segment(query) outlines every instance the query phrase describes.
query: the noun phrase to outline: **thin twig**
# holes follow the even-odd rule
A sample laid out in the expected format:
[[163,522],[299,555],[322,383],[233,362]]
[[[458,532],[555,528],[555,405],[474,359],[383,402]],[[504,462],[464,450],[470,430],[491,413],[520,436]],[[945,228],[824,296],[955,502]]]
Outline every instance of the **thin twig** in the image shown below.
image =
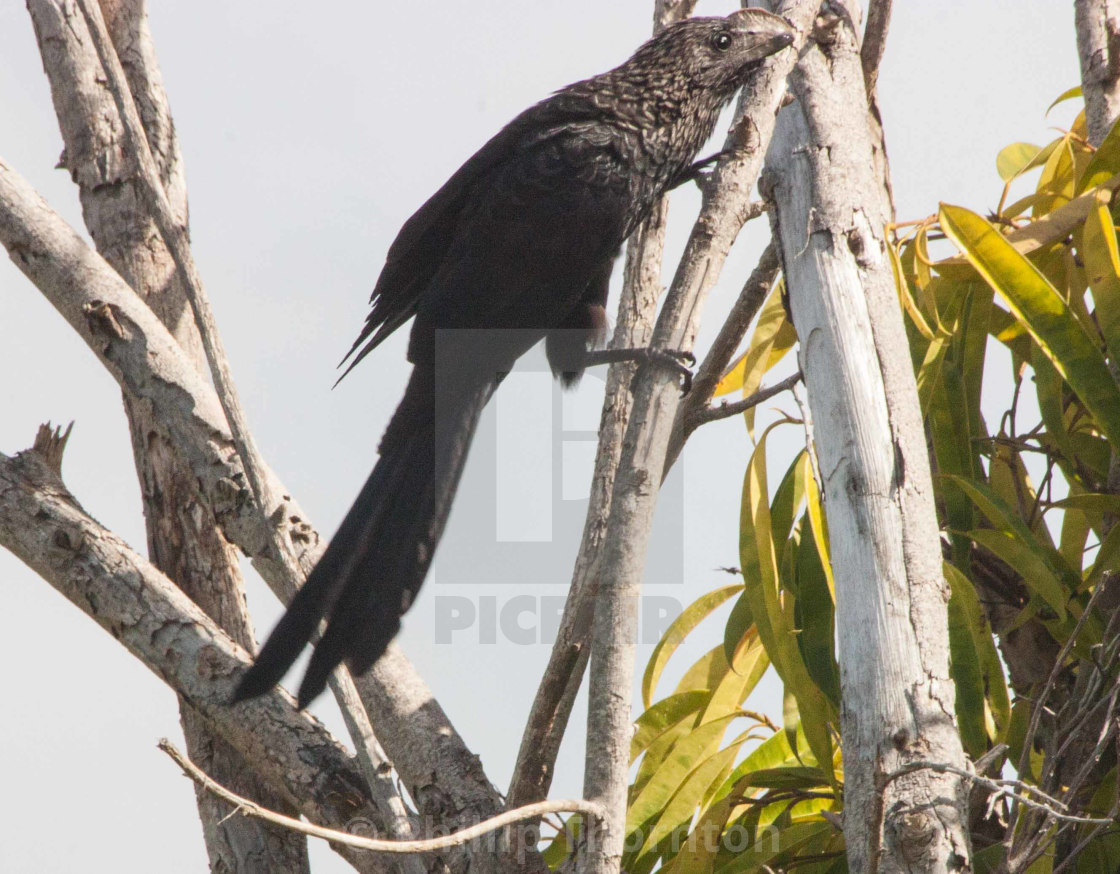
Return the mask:
[[412,854],[443,850],[465,844],[479,837],[509,825],[538,818],[549,813],[571,812],[598,818],[602,816],[601,806],[582,800],[562,800],[539,802],[505,812],[485,821],[442,837],[420,840],[403,841],[372,839],[304,822],[266,809],[251,801],[228,790],[197,767],[165,738],[159,741],[158,747],[175,761],[187,776],[204,789],[234,806],[237,812],[272,823],[299,833],[355,848],[385,853]]
[[797,372],[776,384],[753,393],[747,397],[734,402],[725,401],[716,406],[710,406],[697,411],[694,417],[695,427],[704,424],[740,414],[785,391],[789,390],[802,379],[801,371]]
[[[1030,754],[1032,750],[1046,700],[1053,688],[1063,668],[1064,661],[1071,651],[1085,623],[1093,610],[1104,587],[1098,586],[1094,590],[1074,628],[1055,659],[1052,669],[1040,693],[1035,701],[1027,731],[1024,737],[1021,757],[1017,765],[1017,772],[1021,774],[1028,771]],[[1014,806],[1010,815],[1013,822],[1016,817],[1016,810]]]
[[[938,762],[926,761],[915,761],[907,764],[888,775],[883,782],[884,787],[895,779],[920,770],[927,770],[954,775],[970,781],[987,789],[994,794],[1010,798],[1015,802],[1039,811],[1058,821],[1080,824],[1101,825],[1112,825],[1115,821],[1111,818],[1077,816],[1063,812],[1057,807],[1066,808],[1065,804],[1035,787],[1018,780],[995,779],[981,776],[969,770]],[[1043,801],[1037,801],[1027,795],[1028,791],[1043,798]]]

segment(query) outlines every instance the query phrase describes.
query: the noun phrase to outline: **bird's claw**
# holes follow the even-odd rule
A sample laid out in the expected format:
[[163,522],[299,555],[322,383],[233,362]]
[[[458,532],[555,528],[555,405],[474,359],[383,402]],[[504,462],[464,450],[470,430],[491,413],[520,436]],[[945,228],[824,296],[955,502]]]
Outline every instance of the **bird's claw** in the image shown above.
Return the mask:
[[679,377],[682,397],[690,392],[692,386],[693,374],[691,367],[696,364],[696,357],[689,351],[673,349],[649,349],[649,361],[662,365],[674,371]]
[[643,347],[639,348],[612,349],[588,351],[584,360],[584,366],[630,362],[651,363],[666,367],[677,373],[681,381],[682,396],[691,390],[693,375],[690,367],[696,363],[695,356],[690,352],[682,350]]

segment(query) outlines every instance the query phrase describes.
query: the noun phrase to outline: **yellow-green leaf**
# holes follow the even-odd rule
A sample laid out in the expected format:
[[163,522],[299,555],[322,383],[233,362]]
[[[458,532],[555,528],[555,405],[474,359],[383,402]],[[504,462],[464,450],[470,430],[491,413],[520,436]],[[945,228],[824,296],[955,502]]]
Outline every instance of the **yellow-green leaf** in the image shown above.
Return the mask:
[[1047,109],[1045,114],[1047,115],[1058,105],[1070,99],[1076,98],[1082,96],[1082,91],[1080,86],[1074,86],[1064,92],[1057,98],[1053,102]]
[[1060,295],[1031,262],[1019,253],[982,217],[962,207],[942,205],[940,216],[941,226],[986,280],[1001,295],[1089,410],[1110,442],[1120,446],[1120,391],[1109,373],[1102,354]]
[[1096,206],[1087,219],[1082,233],[1080,251],[1095,305],[1095,318],[1113,359],[1120,360],[1120,250],[1108,205],[1108,197],[1102,193]]
[[649,780],[633,800],[627,814],[626,830],[629,834],[659,814],[681,786],[686,776],[703,760],[709,757],[717,749],[731,721],[740,717],[737,713],[699,726],[688,734],[680,738]]
[[690,718],[695,719],[709,700],[710,694],[707,690],[693,690],[672,695],[658,702],[643,713],[636,722],[636,730],[631,742],[631,764],[635,761],[654,741],[683,720]]
[[664,808],[653,827],[649,829],[644,843],[636,856],[639,858],[650,851],[676,828],[691,820],[712,783],[720,779],[739,752],[743,740],[739,740],[714,754],[696,766],[685,778]]
[[1005,147],[997,154],[996,163],[997,171],[1002,179],[1006,182],[1016,177],[1029,167],[1032,161],[1042,149],[1038,146],[1029,143],[1017,142]]
[[744,589],[742,585],[728,585],[705,594],[690,605],[674,620],[656,645],[645,670],[642,683],[643,704],[647,709],[651,707],[653,693],[664,668],[673,654],[688,635],[700,622],[727,600]]
[[763,433],[748,465],[743,488],[740,534],[740,556],[745,585],[744,593],[750,602],[751,613],[767,653],[787,687],[796,698],[809,746],[819,760],[830,760],[832,745],[828,725],[833,716],[828,700],[810,677],[794,636],[794,629],[783,607],[775,545],[773,541],[766,472],[766,440],[775,425]]

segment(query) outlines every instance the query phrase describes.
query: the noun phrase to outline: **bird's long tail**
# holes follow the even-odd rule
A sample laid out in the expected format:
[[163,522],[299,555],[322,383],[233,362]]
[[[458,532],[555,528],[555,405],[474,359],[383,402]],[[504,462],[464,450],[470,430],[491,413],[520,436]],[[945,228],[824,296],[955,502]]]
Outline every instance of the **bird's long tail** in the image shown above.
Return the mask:
[[324,616],[329,616],[327,628],[315,650],[299,691],[299,705],[304,707],[324,689],[330,672],[345,659],[356,673],[364,672],[380,657],[399,629],[401,616],[409,608],[427,572],[439,541],[480,414],[496,384],[495,378],[472,378],[461,373],[437,386],[432,367],[415,367],[406,392],[382,440],[379,460],[329,546],[239,684],[234,700],[256,697],[276,685],[311,638]]

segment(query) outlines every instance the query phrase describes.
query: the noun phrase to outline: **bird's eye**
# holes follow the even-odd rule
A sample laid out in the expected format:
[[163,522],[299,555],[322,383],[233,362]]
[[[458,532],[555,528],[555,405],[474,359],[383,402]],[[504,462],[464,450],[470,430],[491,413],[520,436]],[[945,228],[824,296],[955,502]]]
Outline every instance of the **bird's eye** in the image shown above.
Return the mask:
[[732,37],[725,31],[719,31],[712,37],[712,44],[714,48],[721,52],[726,51],[729,49],[732,43]]

